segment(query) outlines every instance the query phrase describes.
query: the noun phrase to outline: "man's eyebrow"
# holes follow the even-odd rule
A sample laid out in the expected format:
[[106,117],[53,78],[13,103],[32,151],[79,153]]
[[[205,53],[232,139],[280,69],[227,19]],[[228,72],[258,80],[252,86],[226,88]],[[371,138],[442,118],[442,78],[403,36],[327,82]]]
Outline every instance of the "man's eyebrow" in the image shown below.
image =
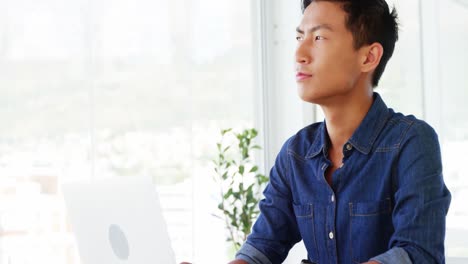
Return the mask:
[[[333,31],[333,28],[328,24],[321,24],[316,26],[315,26],[310,29],[309,29],[307,33],[313,33],[318,30],[322,29],[326,29],[332,31]],[[297,27],[295,31],[301,34],[304,34],[304,30],[303,30],[299,27]]]

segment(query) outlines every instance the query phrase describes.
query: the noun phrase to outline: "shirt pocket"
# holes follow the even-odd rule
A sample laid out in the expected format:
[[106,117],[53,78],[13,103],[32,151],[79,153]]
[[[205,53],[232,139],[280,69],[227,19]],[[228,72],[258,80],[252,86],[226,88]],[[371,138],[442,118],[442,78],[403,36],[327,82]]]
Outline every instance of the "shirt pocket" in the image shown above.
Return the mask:
[[392,206],[390,198],[384,200],[369,202],[353,202],[349,203],[350,223],[350,239],[349,244],[351,248],[351,255],[354,262],[359,263],[366,262],[371,258],[381,254],[387,251],[390,238],[393,233],[392,212]]
[[293,207],[296,219],[300,233],[308,253],[309,260],[316,263],[318,260],[318,253],[316,240],[315,233],[314,210],[313,204],[308,204],[298,205],[294,204]]

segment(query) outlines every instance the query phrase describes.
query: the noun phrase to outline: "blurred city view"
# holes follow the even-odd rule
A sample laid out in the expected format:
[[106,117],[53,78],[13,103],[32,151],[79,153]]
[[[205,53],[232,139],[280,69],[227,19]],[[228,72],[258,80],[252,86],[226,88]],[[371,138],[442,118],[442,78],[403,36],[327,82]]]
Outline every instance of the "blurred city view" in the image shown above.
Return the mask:
[[[192,260],[204,252],[195,253],[196,247],[208,239],[215,241],[215,257],[226,258],[229,247],[225,241],[223,223],[210,215],[217,210],[217,188],[212,188],[212,167],[210,161],[213,157],[220,130],[227,127],[241,128],[253,126],[255,68],[250,1],[134,1],[0,1],[0,161],[0,263],[17,264],[32,263],[79,264],[79,255],[60,189],[62,182],[85,181],[114,177],[151,176],[158,190],[177,260]],[[218,230],[211,235],[197,235],[194,228]],[[202,187],[199,192],[193,191],[199,183]],[[214,5],[218,11],[212,13]]]

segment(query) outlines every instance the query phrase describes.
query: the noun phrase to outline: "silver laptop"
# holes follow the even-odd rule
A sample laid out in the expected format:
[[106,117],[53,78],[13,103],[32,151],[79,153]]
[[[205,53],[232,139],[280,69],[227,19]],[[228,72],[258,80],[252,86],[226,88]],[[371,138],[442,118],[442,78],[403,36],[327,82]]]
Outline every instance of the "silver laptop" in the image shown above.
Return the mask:
[[147,264],[175,264],[175,259],[161,210],[158,197],[154,186],[149,178],[119,178],[89,183],[73,183],[63,184],[62,188],[69,218],[78,243],[78,248],[82,264]]

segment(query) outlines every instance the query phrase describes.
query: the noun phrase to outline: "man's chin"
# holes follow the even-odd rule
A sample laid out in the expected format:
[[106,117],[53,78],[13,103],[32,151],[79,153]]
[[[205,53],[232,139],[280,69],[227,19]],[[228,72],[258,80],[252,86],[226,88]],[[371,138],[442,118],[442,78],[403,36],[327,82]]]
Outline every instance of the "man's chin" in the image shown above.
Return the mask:
[[299,92],[299,96],[302,101],[309,103],[316,104],[320,104],[321,101],[323,101],[323,98],[317,95],[304,94]]
[[317,104],[318,101],[320,101],[320,97],[322,97],[323,96],[316,92],[318,92],[317,87],[312,87],[309,85],[302,84],[298,84],[297,90],[298,94],[302,101],[310,103]]
[[310,99],[307,99],[301,98],[301,100],[307,103],[315,104],[319,104],[319,101]]

